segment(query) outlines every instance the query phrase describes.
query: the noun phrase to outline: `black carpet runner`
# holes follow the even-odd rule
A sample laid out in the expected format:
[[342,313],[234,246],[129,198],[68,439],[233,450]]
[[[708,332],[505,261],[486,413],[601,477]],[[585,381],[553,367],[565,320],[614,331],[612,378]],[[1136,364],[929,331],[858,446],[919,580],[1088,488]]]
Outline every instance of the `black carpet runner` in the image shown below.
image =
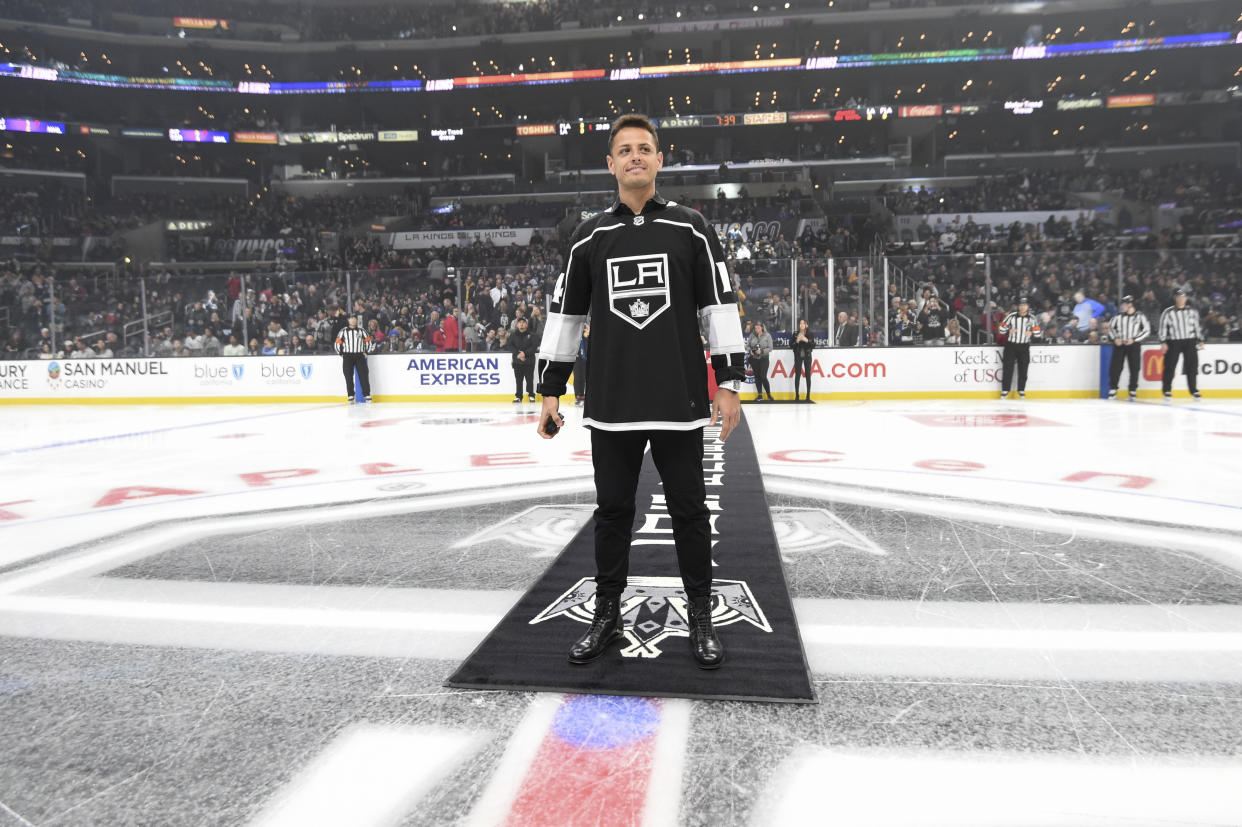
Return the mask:
[[719,428],[706,428],[704,465],[714,544],[713,618],[726,652],[726,663],[716,671],[698,669],[688,643],[687,603],[678,573],[670,519],[662,501],[659,479],[648,452],[640,478],[628,586],[621,599],[625,639],[592,664],[574,666],[566,661],[570,644],[586,630],[594,609],[593,520],[589,520],[539,580],[447,681],[449,687],[808,703],[815,700],[765,496],[753,442],[744,416],[726,443],[719,442]]

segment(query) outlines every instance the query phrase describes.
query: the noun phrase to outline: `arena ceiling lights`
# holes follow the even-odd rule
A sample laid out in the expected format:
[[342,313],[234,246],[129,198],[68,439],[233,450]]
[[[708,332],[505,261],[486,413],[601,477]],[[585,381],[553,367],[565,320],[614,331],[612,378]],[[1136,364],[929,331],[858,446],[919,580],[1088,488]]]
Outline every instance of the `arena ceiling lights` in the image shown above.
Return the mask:
[[0,63],[0,77],[123,88],[187,90],[260,95],[431,92],[510,85],[538,85],[606,80],[621,81],[677,76],[794,70],[821,71],[868,67],[969,62],[1035,60],[1072,56],[1128,53],[1241,44],[1242,36],[1228,31],[1160,37],[1112,40],[1070,44],[1026,46],[1009,50],[992,48],[834,56],[678,64],[608,70],[604,69],[466,76],[428,80],[404,80],[344,82],[244,82],[168,77],[134,77],[49,68],[21,63]]

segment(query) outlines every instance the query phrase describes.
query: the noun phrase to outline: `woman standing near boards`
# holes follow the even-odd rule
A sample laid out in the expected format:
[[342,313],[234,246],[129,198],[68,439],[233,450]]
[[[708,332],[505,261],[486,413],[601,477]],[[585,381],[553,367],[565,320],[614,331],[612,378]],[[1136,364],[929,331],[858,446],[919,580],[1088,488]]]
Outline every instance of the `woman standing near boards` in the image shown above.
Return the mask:
[[814,346],[814,338],[805,319],[800,319],[798,325],[798,329],[791,344],[794,358],[795,401],[800,401],[800,380],[803,375],[806,379],[807,391],[806,402],[811,402],[811,381],[812,353]]

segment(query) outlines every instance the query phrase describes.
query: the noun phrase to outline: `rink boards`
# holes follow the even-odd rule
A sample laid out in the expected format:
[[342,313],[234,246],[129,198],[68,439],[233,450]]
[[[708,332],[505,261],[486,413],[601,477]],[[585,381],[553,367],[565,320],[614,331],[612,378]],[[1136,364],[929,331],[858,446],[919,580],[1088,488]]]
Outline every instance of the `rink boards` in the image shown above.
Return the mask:
[[[0,362],[0,403],[87,403],[327,402],[344,400],[345,386],[339,358],[332,355],[309,356],[123,359],[79,359]],[[998,395],[1001,378],[1000,346],[925,347],[819,349],[813,354],[812,387],[815,399],[986,398]],[[514,385],[510,353],[476,354],[376,354],[369,358],[374,401],[498,401],[512,398]],[[1110,349],[1097,346],[1036,346],[1032,348],[1027,394],[1040,398],[1094,398],[1101,393],[1103,363]],[[1242,344],[1210,344],[1200,353],[1199,388],[1209,397],[1242,397]],[[792,352],[777,349],[769,360],[770,385],[777,398],[792,398],[794,387]],[[1143,346],[1139,395],[1145,397],[1159,396],[1163,358],[1158,344]],[[1173,386],[1179,396],[1185,396],[1185,379],[1179,375]],[[753,388],[754,379],[748,370],[747,383]]]

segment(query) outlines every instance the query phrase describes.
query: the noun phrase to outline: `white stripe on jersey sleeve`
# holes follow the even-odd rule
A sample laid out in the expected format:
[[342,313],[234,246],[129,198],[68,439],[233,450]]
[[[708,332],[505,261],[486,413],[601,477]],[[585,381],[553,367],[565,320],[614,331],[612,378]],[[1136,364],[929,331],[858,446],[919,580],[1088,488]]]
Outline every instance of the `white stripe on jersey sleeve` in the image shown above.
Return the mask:
[[737,306],[733,304],[708,305],[700,312],[707,319],[708,337],[711,355],[742,354],[745,350],[741,325]]
[[731,286],[727,268],[724,262],[716,262],[717,271],[720,278],[721,284],[722,295],[727,293],[731,290]]
[[538,359],[563,362],[576,360],[580,342],[586,319],[586,315],[570,315],[553,312],[548,312],[543,335],[537,354]]

